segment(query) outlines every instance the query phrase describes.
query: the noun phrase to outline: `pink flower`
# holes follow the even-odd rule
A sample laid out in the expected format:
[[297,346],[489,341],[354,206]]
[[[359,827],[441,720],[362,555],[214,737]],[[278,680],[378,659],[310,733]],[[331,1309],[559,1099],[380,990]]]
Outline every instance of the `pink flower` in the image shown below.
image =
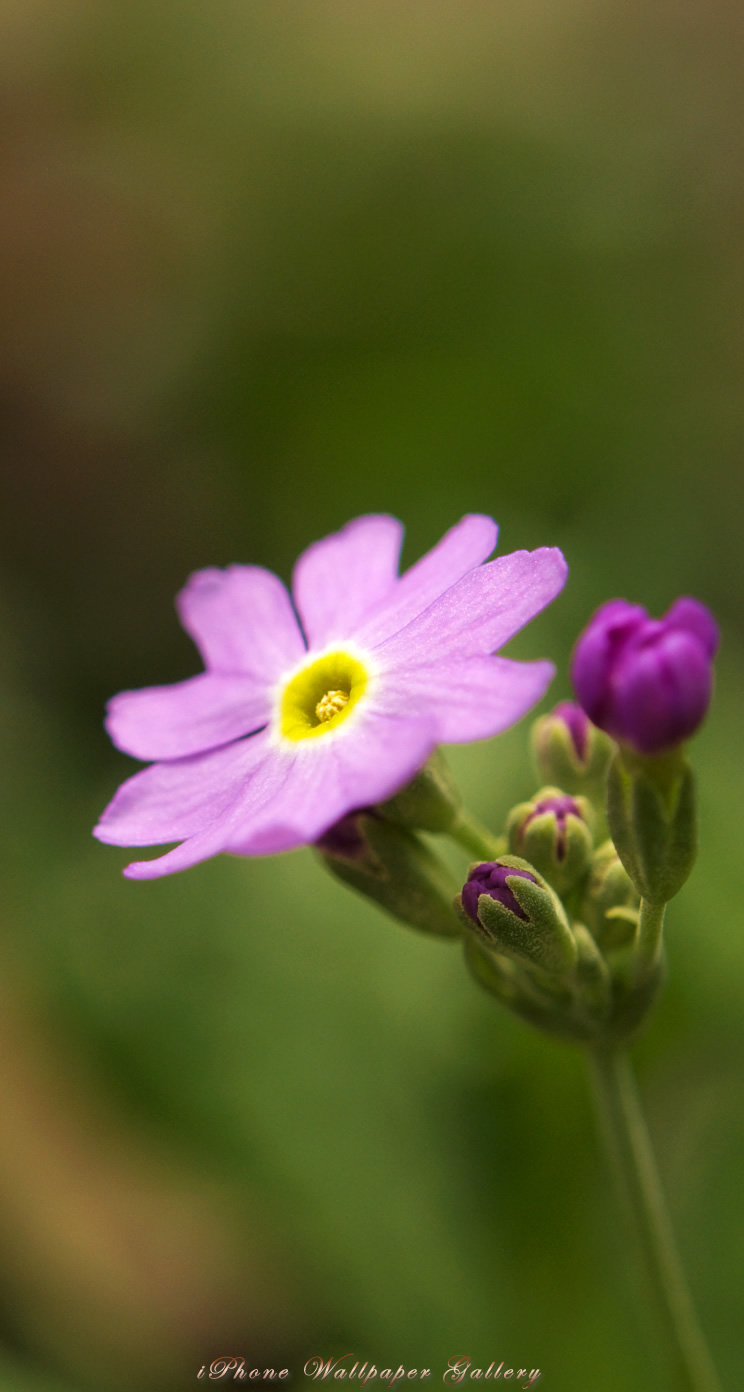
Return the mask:
[[142,880],[183,869],[218,853],[267,854],[313,842],[350,810],[384,801],[410,780],[438,743],[465,742],[492,736],[515,722],[541,698],[554,672],[550,661],[523,663],[491,655],[560,592],[568,570],[558,549],[516,552],[482,565],[496,545],[497,526],[488,516],[467,515],[426,555],[400,577],[397,566],[403,526],[389,515],[363,516],[304,552],[294,569],[292,599],[279,579],[264,568],[238,565],[195,572],[177,599],[179,615],[204,658],[205,672],[174,685],[121,693],[108,704],[107,729],[116,746],[137,758],[156,761],[122,785],[93,833],[104,842],[128,847],[182,843],[158,859],[132,863],[123,873]]

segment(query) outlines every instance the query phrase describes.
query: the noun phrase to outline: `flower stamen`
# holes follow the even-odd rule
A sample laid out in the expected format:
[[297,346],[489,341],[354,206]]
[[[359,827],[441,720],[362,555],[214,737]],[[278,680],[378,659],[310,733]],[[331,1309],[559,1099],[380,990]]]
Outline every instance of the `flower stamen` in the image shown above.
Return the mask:
[[327,722],[340,713],[349,701],[349,692],[342,690],[328,690],[316,704],[315,713],[320,722]]

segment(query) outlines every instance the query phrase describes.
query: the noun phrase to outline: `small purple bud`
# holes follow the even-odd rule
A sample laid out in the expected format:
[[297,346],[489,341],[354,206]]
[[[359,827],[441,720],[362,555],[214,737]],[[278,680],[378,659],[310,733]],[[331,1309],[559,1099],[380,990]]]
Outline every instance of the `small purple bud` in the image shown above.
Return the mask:
[[691,598],[679,598],[660,620],[651,619],[644,608],[616,599],[599,608],[578,640],[572,657],[571,674],[579,702],[593,723],[616,739],[635,748],[640,754],[653,755],[679,744],[698,728],[708,708],[712,685],[712,663],[718,644],[718,629],[712,614],[703,604]]
[[[559,895],[573,888],[586,872],[592,852],[594,819],[590,801],[582,795],[575,797],[554,786],[548,786],[539,790],[530,801],[518,805],[509,812],[506,830],[509,853],[536,870]],[[594,736],[606,741],[606,737],[594,729]]]
[[527,921],[528,917],[507,884],[507,877],[518,876],[538,883],[535,876],[522,869],[504,865],[498,862],[488,862],[476,866],[470,873],[462,891],[462,902],[465,910],[474,923],[478,924],[478,900],[480,895],[486,894],[498,901],[522,920]]
[[607,768],[615,747],[613,741],[591,721],[581,707],[573,702],[562,701],[548,714],[538,718],[532,729],[533,754],[539,776],[551,792],[559,790],[573,794],[580,794],[599,804],[604,802],[605,784]]
[[559,720],[568,728],[577,756],[582,761],[586,759],[589,728],[589,720],[583,709],[573,702],[565,701],[557,704],[552,713],[553,720]]
[[566,849],[567,817],[571,814],[580,820],[584,820],[583,812],[575,799],[568,795],[549,797],[535,803],[533,809],[524,822],[521,829],[523,835],[532,820],[547,813],[555,814],[557,825],[557,843],[556,852],[558,861],[565,859]]

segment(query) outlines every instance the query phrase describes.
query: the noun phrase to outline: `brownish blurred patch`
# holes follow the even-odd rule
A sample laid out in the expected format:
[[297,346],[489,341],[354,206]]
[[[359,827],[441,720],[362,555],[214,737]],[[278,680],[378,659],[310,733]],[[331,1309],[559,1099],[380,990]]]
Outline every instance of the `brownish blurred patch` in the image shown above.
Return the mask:
[[6,1326],[37,1355],[48,1357],[98,1388],[175,1387],[226,1346],[274,1363],[291,1339],[287,1272],[250,1194],[235,1195],[145,1138],[97,1091],[82,1060],[40,1015],[34,1002],[4,970],[0,999],[0,1222]]

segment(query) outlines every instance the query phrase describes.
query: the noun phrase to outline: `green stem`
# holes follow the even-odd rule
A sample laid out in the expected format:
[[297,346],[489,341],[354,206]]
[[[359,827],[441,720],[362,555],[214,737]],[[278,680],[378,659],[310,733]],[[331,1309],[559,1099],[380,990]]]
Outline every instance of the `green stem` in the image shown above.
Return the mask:
[[634,968],[637,982],[644,980],[655,971],[661,958],[663,925],[666,907],[665,903],[652,903],[646,899],[642,899],[641,904],[639,922],[634,945]]
[[472,854],[480,860],[491,861],[504,854],[506,847],[502,840],[497,838],[481,823],[474,817],[463,810],[452,825],[448,828],[447,834],[450,839]]
[[641,1110],[632,1069],[626,1055],[610,1049],[596,1049],[588,1053],[598,1110],[609,1152],[633,1216],[658,1314],[659,1327],[664,1337],[670,1376],[670,1388],[675,1392],[721,1392],[720,1384],[697,1319],[680,1260],[649,1136]]

